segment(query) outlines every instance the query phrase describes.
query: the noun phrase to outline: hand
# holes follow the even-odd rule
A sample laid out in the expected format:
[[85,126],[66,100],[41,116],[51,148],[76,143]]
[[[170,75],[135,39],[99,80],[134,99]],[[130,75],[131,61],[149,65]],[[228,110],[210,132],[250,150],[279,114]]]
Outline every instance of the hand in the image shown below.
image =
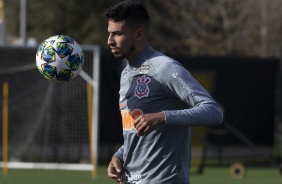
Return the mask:
[[152,113],[140,115],[134,122],[133,124],[137,131],[137,136],[143,136],[148,133],[154,130],[165,123],[165,116],[164,112],[159,112],[157,113]]
[[115,181],[119,182],[120,184],[124,183],[122,181],[122,163],[120,159],[118,157],[114,156],[113,155],[111,162],[110,161],[107,171],[109,179],[110,178],[114,180]]

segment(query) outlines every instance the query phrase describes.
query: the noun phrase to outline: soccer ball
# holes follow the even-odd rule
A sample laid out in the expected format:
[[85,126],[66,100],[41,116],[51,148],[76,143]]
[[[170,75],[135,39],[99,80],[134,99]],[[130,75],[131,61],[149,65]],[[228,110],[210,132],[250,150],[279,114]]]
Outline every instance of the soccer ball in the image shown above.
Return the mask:
[[74,39],[64,35],[56,35],[48,38],[41,43],[37,50],[36,57],[36,61],[37,67],[39,71],[45,78],[58,83],[65,82],[75,78],[83,68],[84,60],[84,55],[82,50],[78,43]]

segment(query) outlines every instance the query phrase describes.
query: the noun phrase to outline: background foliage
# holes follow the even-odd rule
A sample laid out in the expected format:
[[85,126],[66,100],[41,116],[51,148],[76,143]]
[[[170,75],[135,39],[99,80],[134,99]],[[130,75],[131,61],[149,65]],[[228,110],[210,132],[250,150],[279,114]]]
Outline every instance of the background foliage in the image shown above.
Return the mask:
[[[143,0],[151,16],[151,33],[150,37],[152,45],[160,50],[180,55],[223,56],[245,56],[268,57],[279,57],[282,44],[281,34],[282,0],[273,0],[269,1],[265,0],[188,0]],[[63,34],[68,35],[76,39],[80,44],[99,44],[106,48],[107,32],[107,22],[104,17],[104,12],[107,7],[119,1],[115,0],[86,0],[82,1],[78,0],[58,0],[50,2],[49,0],[27,0],[27,37],[36,39],[39,43],[49,36],[56,34]],[[18,37],[19,33],[19,12],[20,0],[4,0],[5,8],[6,30],[7,41],[11,41]]]

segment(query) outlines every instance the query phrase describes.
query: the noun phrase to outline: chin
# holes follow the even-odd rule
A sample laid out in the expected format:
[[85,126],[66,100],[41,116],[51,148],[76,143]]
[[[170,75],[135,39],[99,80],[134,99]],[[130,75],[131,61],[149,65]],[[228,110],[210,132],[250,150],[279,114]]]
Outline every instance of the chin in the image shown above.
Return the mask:
[[118,56],[114,56],[115,59],[121,59],[119,60],[124,59],[126,58],[124,57]]
[[114,58],[119,59],[124,59],[126,57],[124,55],[118,54],[114,54]]

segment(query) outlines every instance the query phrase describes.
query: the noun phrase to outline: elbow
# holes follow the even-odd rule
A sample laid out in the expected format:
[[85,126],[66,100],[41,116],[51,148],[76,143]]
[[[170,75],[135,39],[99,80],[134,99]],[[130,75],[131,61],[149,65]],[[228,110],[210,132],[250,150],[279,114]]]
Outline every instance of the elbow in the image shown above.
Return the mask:
[[224,115],[222,110],[219,106],[218,108],[218,118],[217,125],[219,125],[223,123]]
[[215,107],[214,110],[214,114],[213,123],[211,123],[215,126],[219,125],[223,123],[224,115],[223,111],[222,110],[219,105]]
[[218,120],[217,126],[218,125],[219,125],[223,123],[224,115],[221,109],[220,110],[218,117],[219,115]]

